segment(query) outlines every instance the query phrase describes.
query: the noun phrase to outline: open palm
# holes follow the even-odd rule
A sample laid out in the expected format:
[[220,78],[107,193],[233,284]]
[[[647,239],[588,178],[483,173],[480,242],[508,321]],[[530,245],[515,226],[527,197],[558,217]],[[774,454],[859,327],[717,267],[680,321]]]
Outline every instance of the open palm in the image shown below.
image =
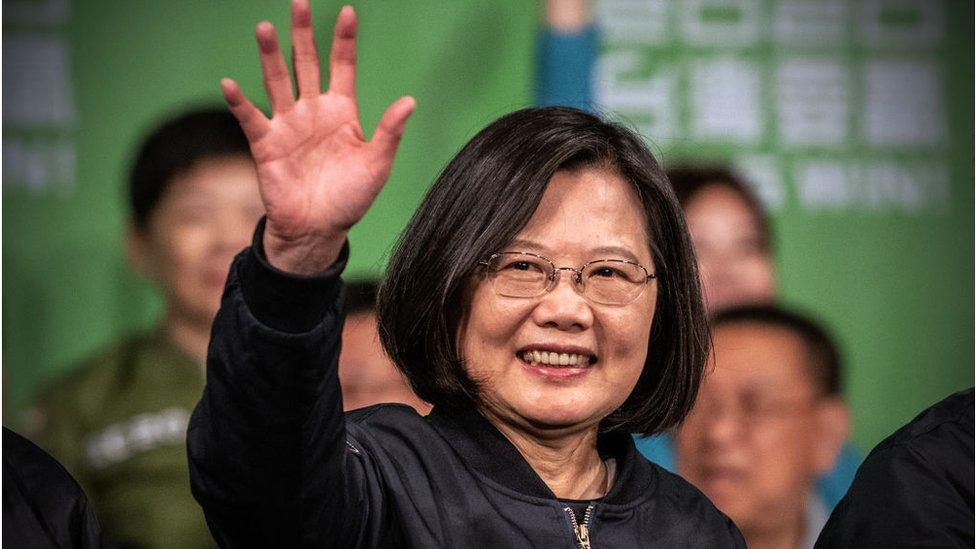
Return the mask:
[[296,99],[274,28],[269,22],[261,22],[256,29],[264,82],[272,111],[270,120],[249,101],[235,82],[225,78],[221,83],[223,94],[247,136],[256,163],[261,194],[268,217],[264,243],[269,260],[278,267],[292,272],[311,273],[322,269],[335,259],[349,229],[362,218],[386,181],[407,119],[414,107],[414,99],[406,97],[394,102],[383,115],[371,140],[367,141],[361,127],[355,93],[356,49],[356,17],[351,7],[343,7],[336,22],[329,64],[329,90],[323,94],[320,88],[319,60],[314,41],[308,0],[294,0],[292,4],[292,37],[294,70],[299,93]]

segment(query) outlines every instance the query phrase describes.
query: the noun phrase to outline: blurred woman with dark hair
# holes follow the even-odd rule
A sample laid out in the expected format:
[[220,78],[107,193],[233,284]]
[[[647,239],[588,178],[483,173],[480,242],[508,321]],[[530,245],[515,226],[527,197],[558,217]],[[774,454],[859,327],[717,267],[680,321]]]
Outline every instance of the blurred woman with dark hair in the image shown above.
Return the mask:
[[694,255],[679,205],[659,165],[634,133],[573,108],[525,109],[500,118],[476,135],[443,170],[405,231],[392,257],[378,307],[383,345],[419,396],[435,406],[426,418],[407,407],[379,405],[343,415],[336,366],[343,313],[341,272],[349,254],[347,232],[366,212],[386,180],[414,100],[399,99],[385,112],[371,141],[364,140],[355,100],[355,14],[347,6],[338,16],[330,60],[329,91],[322,95],[307,0],[293,1],[292,27],[297,100],[271,24],[259,24],[257,35],[273,117],[267,119],[229,79],[222,83],[224,95],[251,141],[267,215],[256,230],[253,245],[236,259],[212,335],[206,388],[188,432],[193,488],[219,543],[228,546],[452,547],[599,546],[744,546],[737,528],[694,488],[639,456],[629,432],[656,433],[680,423],[694,402],[708,351],[708,338]]
[[740,305],[772,303],[776,298],[776,289],[771,230],[763,205],[747,183],[728,167],[689,164],[670,167],[667,174],[686,216],[694,244],[704,290],[707,308],[713,312]]

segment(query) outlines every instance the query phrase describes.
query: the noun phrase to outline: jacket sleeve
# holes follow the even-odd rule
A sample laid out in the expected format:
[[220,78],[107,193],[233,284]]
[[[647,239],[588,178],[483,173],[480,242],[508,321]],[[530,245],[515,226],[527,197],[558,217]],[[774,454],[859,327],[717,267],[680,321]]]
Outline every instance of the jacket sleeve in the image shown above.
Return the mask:
[[208,354],[206,387],[191,419],[187,437],[192,492],[204,510],[209,527],[219,545],[227,547],[357,546],[366,510],[363,464],[353,456],[348,460],[346,434],[337,370],[343,316],[340,275],[348,256],[347,244],[334,265],[316,277],[300,277],[277,271],[266,262],[262,249],[263,221],[257,226],[253,246],[237,256],[230,270],[219,312],[214,322]]
[[569,106],[591,111],[596,109],[592,87],[599,46],[599,36],[595,25],[589,25],[577,32],[560,32],[544,26],[538,33],[536,48],[535,101],[537,106]]

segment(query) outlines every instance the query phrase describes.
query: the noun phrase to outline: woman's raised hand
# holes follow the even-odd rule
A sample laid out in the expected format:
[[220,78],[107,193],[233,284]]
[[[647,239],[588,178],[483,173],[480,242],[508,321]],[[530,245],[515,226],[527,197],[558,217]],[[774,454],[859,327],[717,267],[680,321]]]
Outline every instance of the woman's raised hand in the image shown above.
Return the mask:
[[329,66],[329,90],[321,92],[318,55],[314,41],[309,0],[292,0],[292,22],[293,63],[298,90],[296,99],[274,27],[268,22],[261,22],[256,29],[264,82],[272,112],[270,119],[251,103],[234,81],[225,78],[221,83],[223,95],[247,136],[256,163],[261,194],[267,213],[264,246],[268,260],[277,268],[297,274],[311,274],[322,271],[335,261],[350,228],[363,217],[387,180],[405,124],[415,105],[413,98],[404,97],[393,103],[382,116],[371,140],[366,141],[360,122],[355,93],[356,50],[356,15],[349,5],[340,11],[335,27]]

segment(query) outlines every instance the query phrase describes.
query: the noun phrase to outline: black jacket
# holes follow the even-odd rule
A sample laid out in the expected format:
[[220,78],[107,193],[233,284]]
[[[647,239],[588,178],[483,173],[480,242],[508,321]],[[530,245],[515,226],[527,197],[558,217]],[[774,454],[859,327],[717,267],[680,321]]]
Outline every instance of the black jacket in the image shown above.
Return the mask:
[[99,524],[84,492],[66,470],[53,458],[30,441],[4,427],[2,436],[3,450],[3,486],[2,491],[3,523],[2,546],[26,549],[57,548],[73,548],[84,549],[101,547]]
[[[260,226],[255,240],[257,252],[245,251],[234,261],[212,335],[205,392],[191,419],[188,436],[192,488],[220,545],[230,547],[559,547],[570,549],[577,544],[567,503],[558,501],[509,441],[477,413],[450,415],[437,410],[423,418],[407,406],[379,405],[343,415],[336,367],[342,319],[340,274],[348,251],[323,276],[302,278],[277,272],[262,259]],[[600,451],[617,460],[617,478],[608,496],[593,503],[588,524],[592,547],[744,547],[738,529],[695,488],[640,456],[628,434],[600,438]]]
[[974,392],[971,388],[954,394],[926,410],[873,449],[859,469],[851,487],[832,514],[816,544],[816,548],[877,547],[907,547],[972,548],[974,544]]

